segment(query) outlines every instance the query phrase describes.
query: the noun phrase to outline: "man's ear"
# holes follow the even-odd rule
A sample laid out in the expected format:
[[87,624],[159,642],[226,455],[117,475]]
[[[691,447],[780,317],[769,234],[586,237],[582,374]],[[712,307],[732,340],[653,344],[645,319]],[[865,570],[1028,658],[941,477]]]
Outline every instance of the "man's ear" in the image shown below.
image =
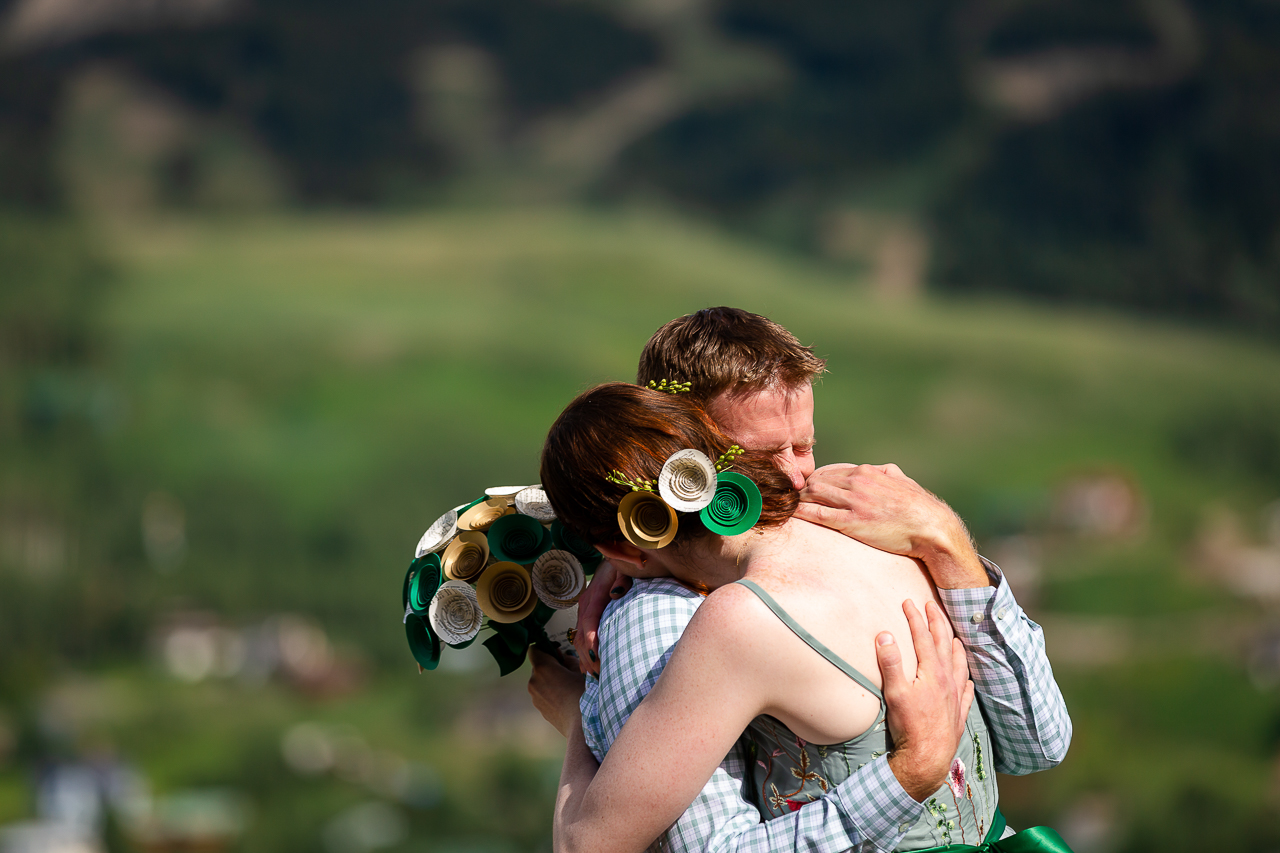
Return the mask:
[[645,559],[644,552],[636,546],[626,541],[619,541],[610,543],[598,543],[594,546],[606,558],[615,563],[629,563],[639,569],[644,565]]

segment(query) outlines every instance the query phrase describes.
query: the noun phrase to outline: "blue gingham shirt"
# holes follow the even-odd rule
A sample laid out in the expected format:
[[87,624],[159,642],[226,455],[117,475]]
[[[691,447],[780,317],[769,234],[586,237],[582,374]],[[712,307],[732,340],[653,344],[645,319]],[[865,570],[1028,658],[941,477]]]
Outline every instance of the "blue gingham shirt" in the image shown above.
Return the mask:
[[[925,808],[902,789],[884,757],[867,764],[821,799],[787,815],[763,823],[759,811],[742,796],[748,760],[742,742],[736,744],[683,816],[657,841],[657,848],[674,851],[741,851],[747,853],[788,850],[821,852],[892,850]],[[1064,757],[1071,735],[1071,721],[1045,655],[1042,630],[1022,612],[997,566],[985,562],[995,587],[938,591],[957,633],[965,643],[975,688],[995,745],[994,770],[1023,775],[1055,765]],[[626,721],[657,680],[702,598],[672,579],[637,580],[628,594],[607,607],[600,628],[601,673],[599,679],[588,677],[581,705],[586,744],[601,761]]]

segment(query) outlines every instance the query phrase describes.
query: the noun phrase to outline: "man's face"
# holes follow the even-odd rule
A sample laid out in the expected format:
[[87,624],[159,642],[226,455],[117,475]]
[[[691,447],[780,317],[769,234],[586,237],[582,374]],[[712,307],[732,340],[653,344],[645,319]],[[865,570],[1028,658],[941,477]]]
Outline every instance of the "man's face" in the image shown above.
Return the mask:
[[802,489],[815,468],[814,456],[813,393],[811,385],[807,383],[798,388],[774,388],[752,395],[737,395],[721,394],[708,402],[707,411],[723,430],[746,449],[771,451],[797,491]]

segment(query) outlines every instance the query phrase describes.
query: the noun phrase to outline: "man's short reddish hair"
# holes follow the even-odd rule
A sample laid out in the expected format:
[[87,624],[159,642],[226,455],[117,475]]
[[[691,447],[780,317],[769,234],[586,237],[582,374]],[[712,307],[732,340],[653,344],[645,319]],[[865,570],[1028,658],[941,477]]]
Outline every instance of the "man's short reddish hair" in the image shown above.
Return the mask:
[[642,351],[637,376],[637,385],[664,380],[691,383],[690,396],[705,403],[725,392],[734,395],[759,392],[775,386],[793,389],[810,382],[825,371],[825,361],[804,346],[785,328],[763,316],[732,307],[706,308],[670,321],[655,332]]

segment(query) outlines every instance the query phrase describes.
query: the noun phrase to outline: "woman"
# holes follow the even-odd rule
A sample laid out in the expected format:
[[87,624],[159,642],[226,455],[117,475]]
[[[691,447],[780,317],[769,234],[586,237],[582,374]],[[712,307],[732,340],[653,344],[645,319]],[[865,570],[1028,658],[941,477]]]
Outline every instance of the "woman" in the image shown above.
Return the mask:
[[[733,445],[695,404],[681,397],[619,383],[594,388],[571,403],[549,432],[542,463],[542,482],[562,522],[592,540],[611,560],[631,563],[637,575],[668,574],[695,588],[713,590],[690,624],[657,685],[632,716],[593,779],[573,779],[557,810],[557,850],[642,850],[680,816],[745,729],[756,753],[749,787],[763,815],[774,818],[817,796],[891,748],[874,649],[878,633],[908,635],[909,620],[937,595],[925,571],[912,560],[877,551],[827,529],[792,518],[798,497],[766,454],[746,452],[732,459],[732,468],[760,487],[761,519],[749,532],[733,536],[713,535],[694,512],[679,512],[675,537],[643,538],[619,528],[620,503],[626,516],[635,488],[650,490],[668,458],[688,447],[716,460]],[[992,822],[997,795],[993,774],[966,772],[991,745],[979,712],[972,707],[950,783],[932,792],[907,791],[930,807],[898,845],[903,851],[957,842],[980,843]],[[902,644],[903,667],[910,674],[917,664],[911,647]]]

